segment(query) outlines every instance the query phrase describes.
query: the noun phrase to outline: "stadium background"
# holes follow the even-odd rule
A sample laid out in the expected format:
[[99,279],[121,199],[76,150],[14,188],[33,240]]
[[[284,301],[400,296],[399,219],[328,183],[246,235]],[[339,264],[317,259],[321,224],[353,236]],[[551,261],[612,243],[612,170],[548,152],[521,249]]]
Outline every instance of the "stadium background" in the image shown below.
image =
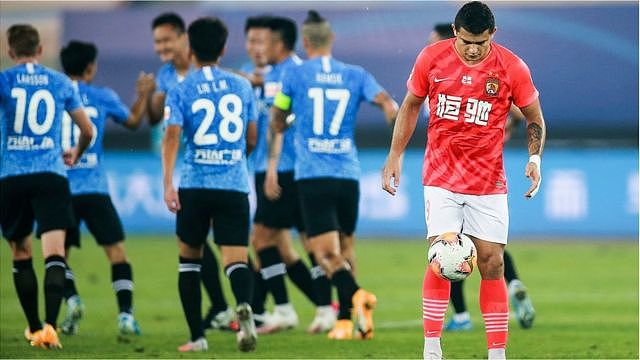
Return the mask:
[[[521,175],[526,157],[524,131],[521,127],[509,143],[505,157],[510,190],[511,236],[531,238],[561,235],[635,237],[638,227],[638,42],[637,38],[638,20],[637,3],[532,3],[498,2],[493,5],[498,27],[495,40],[511,49],[527,62],[540,93],[549,135],[543,162],[543,191],[538,199],[526,202],[522,195],[529,182]],[[309,6],[317,8],[330,20],[337,36],[334,55],[341,60],[362,65],[371,72],[396,100],[401,101],[406,90],[404,83],[417,53],[424,45],[434,23],[452,20],[459,4],[455,2],[332,2],[320,4],[301,2],[219,2],[185,3],[156,2],[43,3],[36,8],[22,2],[3,2],[0,29],[4,32],[9,25],[21,21],[33,22],[42,30],[46,55],[43,63],[58,68],[57,52],[60,46],[73,39],[95,42],[99,49],[99,71],[94,83],[114,88],[127,103],[133,102],[135,80],[140,71],[155,72],[161,65],[152,48],[150,21],[163,11],[177,11],[188,22],[201,15],[217,15],[224,19],[230,30],[227,53],[222,60],[223,67],[238,68],[245,60],[243,25],[247,16],[269,12],[289,16],[301,23]],[[426,119],[422,116],[406,161],[403,187],[396,200],[379,191],[378,175],[391,135],[377,109],[365,104],[359,114],[357,136],[363,166],[360,234],[364,236],[397,236],[422,237],[425,232],[419,175],[425,138]],[[149,151],[150,137],[147,126],[134,134],[110,122],[105,140],[108,151],[106,160],[112,195],[128,231],[136,233],[171,233],[173,225],[172,216],[163,206],[159,158]],[[0,43],[3,68],[8,66],[5,37]],[[298,53],[304,57],[299,41]]]
[[[523,127],[519,129],[507,145],[505,159],[509,179],[512,251],[541,315],[538,332],[529,332],[532,343],[545,344],[549,355],[539,348],[533,357],[638,357],[638,2],[511,2],[489,2],[496,16],[498,31],[495,40],[513,50],[527,62],[540,93],[548,131],[548,140],[543,159],[543,188],[532,202],[522,196],[529,183],[522,173],[527,158]],[[245,61],[243,25],[247,16],[264,13],[287,15],[300,23],[311,6],[330,20],[336,34],[334,57],[366,67],[399,102],[404,95],[406,78],[418,51],[424,46],[434,23],[451,21],[461,2],[62,2],[0,2],[0,7],[0,69],[9,67],[5,31],[12,23],[29,22],[41,31],[45,53],[42,63],[59,69],[58,50],[70,39],[95,42],[99,50],[99,72],[94,84],[114,88],[127,104],[133,101],[135,80],[140,71],[155,72],[161,64],[153,52],[150,21],[162,11],[176,11],[188,22],[203,14],[221,16],[231,29],[227,54],[222,60],[222,67],[237,68]],[[390,337],[402,318],[418,319],[410,312],[421,275],[424,246],[414,241],[425,236],[420,178],[427,120],[422,116],[405,160],[403,182],[399,195],[393,199],[380,190],[379,174],[391,136],[378,110],[364,104],[358,120],[357,137],[363,169],[361,184],[361,212],[358,233],[366,252],[359,253],[366,282],[379,285],[379,298],[397,301],[396,307],[380,313]],[[148,126],[133,133],[109,123],[105,143],[108,150],[105,157],[112,197],[131,239],[129,246],[135,267],[149,266],[148,274],[160,274],[152,282],[144,272],[139,276],[137,301],[153,296],[155,309],[169,309],[168,321],[182,334],[185,322],[176,311],[176,295],[165,301],[154,289],[175,288],[173,262],[168,269],[153,268],[155,258],[173,259],[173,218],[163,204],[159,156],[151,152]],[[1,289],[2,356],[46,356],[21,352],[24,345],[14,345],[9,333],[24,322],[9,279],[7,246],[2,246],[2,285]],[[80,290],[94,291],[89,301],[106,298],[110,310],[113,305],[107,284],[92,290],[91,286],[107,274],[104,257],[87,241],[86,258],[76,257],[76,269],[88,266],[80,281]],[[394,352],[382,343],[376,349],[352,353],[341,347],[334,357],[408,357],[414,352]],[[139,305],[150,340],[165,345],[172,340],[151,335],[161,319]],[[531,354],[529,345],[518,345],[518,325],[512,324],[515,355]],[[378,270],[378,258],[386,256],[390,265],[374,279],[365,275]],[[609,348],[598,342],[604,323],[609,324]],[[305,352],[266,353],[274,357],[307,357]],[[474,304],[477,275],[469,287],[469,304]],[[460,335],[457,341],[484,337],[482,330],[470,335]],[[461,349],[457,357],[476,357],[470,344],[466,353]],[[167,241],[153,253],[146,250],[160,239]],[[568,285],[557,273],[577,275]],[[395,345],[407,341],[403,332],[398,332]],[[319,357],[331,353],[327,346],[314,354]],[[419,324],[412,320],[416,338],[420,341]],[[408,279],[409,272],[417,274],[409,284],[395,279]],[[395,284],[393,291],[383,289],[385,280]],[[100,328],[88,319],[86,330]],[[232,348],[223,356],[235,356]],[[104,271],[92,270],[100,263]],[[128,354],[114,352],[116,358]],[[404,260],[404,255],[419,254]],[[298,53],[304,56],[299,42]]]

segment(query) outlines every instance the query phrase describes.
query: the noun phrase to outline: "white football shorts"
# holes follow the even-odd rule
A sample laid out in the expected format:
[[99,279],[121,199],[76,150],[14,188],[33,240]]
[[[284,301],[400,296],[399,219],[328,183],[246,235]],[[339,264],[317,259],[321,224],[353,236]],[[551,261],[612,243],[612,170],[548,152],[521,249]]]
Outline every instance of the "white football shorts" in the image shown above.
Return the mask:
[[506,194],[483,195],[472,195],[455,193],[439,187],[429,186],[424,186],[425,215],[428,234],[428,237],[437,236],[447,232],[464,233],[482,240],[496,243],[507,244],[509,219],[508,207]]

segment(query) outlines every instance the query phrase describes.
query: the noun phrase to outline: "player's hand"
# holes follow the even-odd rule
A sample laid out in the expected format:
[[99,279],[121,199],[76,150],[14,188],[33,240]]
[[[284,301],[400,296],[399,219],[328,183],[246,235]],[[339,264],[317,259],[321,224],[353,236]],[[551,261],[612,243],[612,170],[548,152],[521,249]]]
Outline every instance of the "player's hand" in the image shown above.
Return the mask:
[[540,169],[537,163],[533,162],[528,162],[526,166],[525,172],[525,176],[531,180],[531,185],[527,192],[526,191],[525,196],[528,200],[532,198],[537,194],[541,184],[542,179]]
[[165,187],[164,194],[164,200],[167,207],[170,212],[175,213],[181,209],[181,207],[177,191],[175,189],[173,186],[168,186],[170,187]]
[[[382,189],[394,196],[395,195],[400,184],[400,178],[402,163],[402,155],[395,155],[389,154],[389,155],[383,167],[381,177],[382,175]],[[390,183],[393,178],[393,185]]]
[[155,90],[156,85],[155,82],[155,78],[153,74],[142,72],[140,72],[139,76],[136,82],[136,92],[139,94],[152,94]]
[[64,164],[68,166],[72,166],[76,164],[79,159],[77,146],[67,150],[63,152],[63,158]]
[[274,201],[280,198],[282,190],[278,183],[278,176],[276,171],[267,171],[264,184],[264,192],[266,197],[270,200]]

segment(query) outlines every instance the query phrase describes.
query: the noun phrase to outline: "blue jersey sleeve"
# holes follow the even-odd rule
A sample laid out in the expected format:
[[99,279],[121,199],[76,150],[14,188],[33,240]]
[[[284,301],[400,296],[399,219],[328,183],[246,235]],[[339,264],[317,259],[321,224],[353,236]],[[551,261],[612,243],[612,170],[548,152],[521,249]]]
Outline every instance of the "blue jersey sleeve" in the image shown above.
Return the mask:
[[127,106],[122,102],[117,94],[111,89],[105,89],[103,98],[104,104],[106,111],[106,115],[111,118],[118,123],[122,123],[126,122],[130,115],[130,112]]
[[64,100],[64,107],[67,112],[70,113],[82,107],[82,102],[77,88],[73,84],[70,79],[65,77],[62,82],[62,87],[60,91]]
[[285,95],[291,98],[294,96],[294,92],[296,88],[296,83],[298,68],[296,67],[292,67],[285,72],[282,81],[282,85],[281,92]]
[[379,85],[375,78],[370,73],[363,69],[363,73],[362,92],[363,96],[368,102],[372,102],[378,94],[384,91],[381,85]]
[[182,100],[180,95],[181,87],[177,86],[172,89],[168,92],[167,98],[165,102],[164,114],[166,122],[166,125],[176,125],[182,127],[184,122],[184,118],[182,112],[181,103],[182,105]]
[[258,105],[257,100],[253,91],[250,85],[248,85],[243,92],[243,100],[247,105],[248,115],[247,113],[248,118],[248,122],[253,122],[257,121],[258,117]]

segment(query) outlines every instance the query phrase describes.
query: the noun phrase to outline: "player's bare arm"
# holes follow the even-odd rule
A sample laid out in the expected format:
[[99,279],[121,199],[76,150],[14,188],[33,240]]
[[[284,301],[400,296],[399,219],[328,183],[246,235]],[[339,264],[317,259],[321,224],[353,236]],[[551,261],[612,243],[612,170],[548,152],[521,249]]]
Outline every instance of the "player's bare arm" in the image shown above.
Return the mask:
[[373,103],[379,107],[384,113],[387,124],[392,128],[393,128],[397,117],[399,108],[397,103],[386,91],[382,91],[374,97]]
[[[390,151],[382,171],[382,188],[390,194],[395,195],[400,182],[400,178],[403,154],[409,141],[415,130],[419,113],[425,98],[418,97],[408,91],[398,112],[394,128]],[[391,178],[395,179],[392,186],[391,183]]]
[[152,74],[146,74],[142,71],[136,83],[136,89],[137,97],[130,109],[130,117],[122,124],[127,128],[131,130],[136,130],[140,125],[142,119],[147,109],[147,104],[155,88],[155,80]]
[[162,92],[154,92],[149,98],[147,104],[147,109],[149,120],[150,125],[154,126],[161,122],[164,112],[164,106],[166,95],[166,93]]
[[256,121],[251,121],[253,122],[249,122],[247,129],[246,136],[246,156],[250,155],[255,148],[257,141],[257,128]]
[[63,157],[65,164],[70,166],[76,163],[80,158],[83,153],[89,146],[94,136],[95,136],[91,122],[83,109],[80,108],[70,113],[71,118],[80,130],[80,135],[77,146],[64,152]]
[[277,170],[282,150],[284,138],[283,134],[289,125],[286,120],[289,113],[273,105],[270,112],[271,116],[270,127],[267,140],[268,144],[268,162],[267,171],[265,176],[264,191],[267,198],[271,200],[275,200],[279,198],[281,193],[281,189],[278,183],[278,177]]
[[509,114],[505,127],[505,142],[509,140],[515,130],[520,124],[520,123],[524,121],[524,116],[521,111],[516,105],[512,105],[510,109]]
[[527,121],[527,132],[528,152],[530,157],[525,170],[525,176],[531,179],[532,184],[529,189],[525,194],[525,197],[530,198],[534,197],[537,193],[539,189],[541,181],[541,177],[540,162],[546,136],[546,128],[539,100],[539,98],[531,104],[520,109]]
[[180,140],[181,127],[174,125],[168,125],[162,143],[162,166],[163,176],[164,200],[167,207],[171,212],[175,213],[181,208],[177,192],[173,184],[173,176]]

